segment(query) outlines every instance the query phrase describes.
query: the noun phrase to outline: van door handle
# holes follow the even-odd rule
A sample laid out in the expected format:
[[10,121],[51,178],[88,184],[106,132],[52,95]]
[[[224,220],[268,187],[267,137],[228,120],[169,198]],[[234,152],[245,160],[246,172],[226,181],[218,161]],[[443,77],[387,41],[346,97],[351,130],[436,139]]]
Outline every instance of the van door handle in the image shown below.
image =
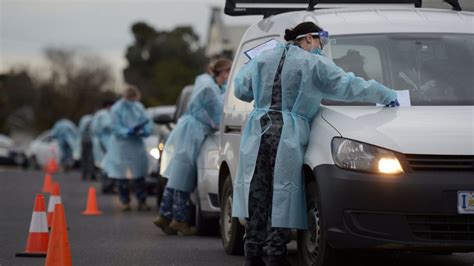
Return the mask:
[[243,127],[239,126],[232,126],[226,125],[225,128],[225,133],[234,134],[240,134],[241,132],[241,128]]

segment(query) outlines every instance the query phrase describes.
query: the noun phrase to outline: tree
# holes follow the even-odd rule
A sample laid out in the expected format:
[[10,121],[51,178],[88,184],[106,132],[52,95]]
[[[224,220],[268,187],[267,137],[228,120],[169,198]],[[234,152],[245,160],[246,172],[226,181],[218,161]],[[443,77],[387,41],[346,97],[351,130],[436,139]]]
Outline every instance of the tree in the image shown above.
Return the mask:
[[[110,71],[111,67],[101,58],[94,55],[80,54],[73,50],[56,48],[46,48],[45,55],[47,62],[40,75],[31,72],[24,69],[12,71],[6,74],[0,75],[0,131],[7,132],[15,129],[27,130],[37,133],[49,128],[60,118],[68,118],[77,123],[83,115],[95,112],[104,100],[115,99],[118,95],[113,91],[114,79]],[[39,76],[48,76],[40,79]]]
[[203,71],[207,60],[204,55],[203,49],[199,46],[199,37],[191,27],[178,27],[170,31],[157,31],[152,27],[143,22],[139,22],[132,25],[131,30],[135,40],[133,44],[128,47],[126,53],[126,57],[128,65],[124,70],[124,77],[127,82],[136,86],[142,91],[142,99],[146,106],[153,106],[163,104],[174,104],[182,88],[187,85],[193,83],[195,77]]

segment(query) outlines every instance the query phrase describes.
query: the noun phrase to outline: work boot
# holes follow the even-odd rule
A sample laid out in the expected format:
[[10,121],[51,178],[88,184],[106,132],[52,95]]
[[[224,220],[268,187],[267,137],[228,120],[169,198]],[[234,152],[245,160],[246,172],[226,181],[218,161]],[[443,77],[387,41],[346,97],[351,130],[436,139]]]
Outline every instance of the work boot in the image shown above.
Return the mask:
[[170,220],[162,216],[158,216],[153,222],[156,226],[160,228],[165,234],[170,235],[176,235],[177,233],[177,232],[169,227],[169,226],[171,222]]
[[291,263],[288,262],[286,258],[286,255],[281,255],[279,256],[268,256],[267,263],[268,266],[291,266]]
[[138,211],[150,211],[151,209],[151,207],[145,203],[143,202],[144,203],[139,203],[138,206]]
[[184,222],[179,222],[173,219],[169,226],[169,228],[170,228],[180,233],[185,236],[192,236],[197,234],[197,232],[196,228],[191,226],[188,224]]
[[131,207],[129,203],[124,204],[122,205],[122,209],[120,209],[124,212],[128,212],[131,211]]
[[251,257],[245,257],[245,259],[244,266],[265,266],[265,264],[264,262],[260,256],[255,256]]

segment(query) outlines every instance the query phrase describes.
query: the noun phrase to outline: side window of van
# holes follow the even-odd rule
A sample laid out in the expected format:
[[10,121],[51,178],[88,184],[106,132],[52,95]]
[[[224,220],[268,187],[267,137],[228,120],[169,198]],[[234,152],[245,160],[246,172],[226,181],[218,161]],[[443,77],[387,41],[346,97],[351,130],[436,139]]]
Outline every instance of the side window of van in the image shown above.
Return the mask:
[[376,47],[367,45],[350,45],[340,44],[334,45],[331,46],[333,61],[346,72],[353,72],[357,76],[367,79],[373,79],[383,83],[382,63],[379,51]]
[[235,58],[236,61],[235,66],[229,79],[229,85],[226,102],[224,109],[225,112],[246,112],[252,109],[252,103],[247,103],[238,99],[234,95],[234,79],[241,67],[249,61],[249,58],[245,55],[245,51],[247,51],[273,38],[279,39],[279,36],[267,36],[258,39],[254,39],[244,43],[239,50],[239,51]]

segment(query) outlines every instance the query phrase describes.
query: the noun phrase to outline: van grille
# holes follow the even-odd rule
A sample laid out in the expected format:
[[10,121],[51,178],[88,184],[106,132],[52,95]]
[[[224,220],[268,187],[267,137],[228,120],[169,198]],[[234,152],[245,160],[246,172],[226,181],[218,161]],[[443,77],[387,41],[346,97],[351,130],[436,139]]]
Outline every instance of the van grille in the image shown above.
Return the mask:
[[405,155],[406,160],[413,171],[446,171],[469,172],[474,172],[474,156],[468,155],[467,156],[461,155]]
[[474,241],[474,216],[462,215],[407,215],[406,217],[412,232],[415,237],[421,240],[433,240],[456,241]]

